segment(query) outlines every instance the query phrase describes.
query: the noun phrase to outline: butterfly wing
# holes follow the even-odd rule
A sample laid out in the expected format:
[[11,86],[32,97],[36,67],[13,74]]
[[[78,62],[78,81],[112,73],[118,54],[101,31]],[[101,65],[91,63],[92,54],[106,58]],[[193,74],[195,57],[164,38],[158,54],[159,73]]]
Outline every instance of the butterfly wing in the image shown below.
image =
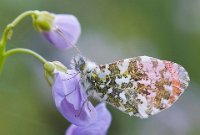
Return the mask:
[[188,74],[185,69],[181,66],[175,63],[168,61],[164,61],[157,59],[145,56],[141,56],[141,57],[136,58],[137,64],[137,68],[141,75],[143,76],[137,81],[138,83],[138,88],[137,86],[138,94],[138,100],[140,100],[143,102],[140,104],[138,104],[138,110],[143,117],[148,117],[149,115],[153,115],[163,110],[168,108],[177,100],[187,87],[188,86],[189,78]]
[[132,58],[118,61],[113,63],[99,66],[99,69],[96,69],[95,74],[96,74],[94,88],[98,93],[102,93],[101,98],[106,100],[106,101],[120,110],[129,114],[130,115],[134,115],[142,118],[146,118],[150,116],[160,112],[165,109],[169,108],[180,96],[188,86],[189,78],[188,74],[182,66],[172,62],[158,59],[146,56],[140,56],[138,57]]

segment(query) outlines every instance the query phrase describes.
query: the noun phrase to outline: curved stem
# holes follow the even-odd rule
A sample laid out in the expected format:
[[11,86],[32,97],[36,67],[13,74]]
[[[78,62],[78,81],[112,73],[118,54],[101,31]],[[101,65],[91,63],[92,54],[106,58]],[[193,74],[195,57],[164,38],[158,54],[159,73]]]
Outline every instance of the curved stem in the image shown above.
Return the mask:
[[1,74],[5,60],[5,56],[4,56],[6,52],[6,45],[7,39],[10,39],[12,35],[12,29],[24,18],[28,16],[33,16],[38,13],[36,12],[38,11],[27,11],[23,13],[18,16],[17,17],[16,19],[6,26],[6,27],[3,32],[2,36],[0,40],[0,74]]
[[5,58],[17,53],[22,53],[29,54],[33,56],[37,59],[42,63],[44,64],[49,61],[47,61],[47,60],[37,53],[29,49],[21,48],[14,48],[16,49],[7,50],[9,51],[5,52],[4,57],[5,55]]
[[4,46],[6,42],[6,40],[10,37],[8,36],[12,36],[9,34],[12,34],[11,30],[24,18],[31,15],[35,14],[35,11],[27,11],[21,14],[12,22],[5,27],[7,28],[5,28],[3,33],[2,36],[0,43],[0,46]]

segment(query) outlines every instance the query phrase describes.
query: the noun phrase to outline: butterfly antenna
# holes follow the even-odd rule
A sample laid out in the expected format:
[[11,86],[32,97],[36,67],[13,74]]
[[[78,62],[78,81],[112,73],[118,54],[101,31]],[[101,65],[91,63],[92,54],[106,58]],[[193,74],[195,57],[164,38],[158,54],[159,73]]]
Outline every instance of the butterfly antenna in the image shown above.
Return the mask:
[[71,44],[71,43],[64,35],[62,30],[57,27],[56,30],[57,33],[63,38],[65,42],[71,46],[76,50],[78,54],[81,54],[81,52],[78,47],[74,44]]
[[77,46],[78,45],[72,45],[75,50],[76,50],[78,54],[81,54],[81,52]]

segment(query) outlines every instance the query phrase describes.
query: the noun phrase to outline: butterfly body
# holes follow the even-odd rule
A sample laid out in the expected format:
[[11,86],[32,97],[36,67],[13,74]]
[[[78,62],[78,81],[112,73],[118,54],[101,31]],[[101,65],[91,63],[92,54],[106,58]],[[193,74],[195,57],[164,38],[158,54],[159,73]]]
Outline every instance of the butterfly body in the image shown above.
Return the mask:
[[117,61],[113,63],[102,65],[98,65],[88,60],[81,56],[74,59],[75,66],[80,73],[81,71],[81,81],[82,85],[87,91],[88,95],[98,99],[102,101],[105,101],[120,110],[130,115],[139,116],[137,117],[146,118],[159,112],[171,106],[179,97],[184,91],[188,85],[189,78],[187,73],[183,67],[175,63],[169,61],[165,61],[150,57],[146,56],[140,56],[133,58],[126,59]]

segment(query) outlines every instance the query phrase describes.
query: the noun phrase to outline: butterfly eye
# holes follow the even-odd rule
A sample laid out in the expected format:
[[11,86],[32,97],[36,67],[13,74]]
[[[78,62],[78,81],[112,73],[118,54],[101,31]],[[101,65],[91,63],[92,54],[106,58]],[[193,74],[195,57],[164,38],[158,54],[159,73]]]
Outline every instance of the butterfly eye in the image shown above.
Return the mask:
[[86,73],[90,73],[92,71],[87,70]]
[[80,70],[83,71],[84,70],[86,66],[85,63],[81,63],[79,66]]

